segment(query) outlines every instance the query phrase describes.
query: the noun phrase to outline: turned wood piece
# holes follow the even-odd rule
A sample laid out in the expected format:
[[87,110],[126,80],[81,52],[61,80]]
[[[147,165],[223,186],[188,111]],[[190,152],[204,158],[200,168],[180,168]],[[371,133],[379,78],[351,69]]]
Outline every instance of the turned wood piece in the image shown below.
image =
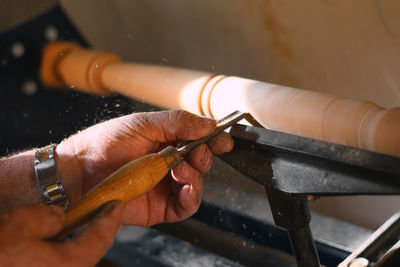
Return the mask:
[[58,87],[70,87],[92,93],[104,93],[115,92],[165,108],[180,108],[199,114],[216,118],[220,118],[236,110],[248,112],[263,126],[270,129],[383,153],[400,156],[400,108],[385,109],[373,103],[369,102],[333,96],[317,92],[298,89],[237,77],[218,75],[197,71],[152,65],[123,63],[115,56],[101,52],[86,50],[69,43],[54,43],[48,45],[44,51],[41,72],[44,83]]

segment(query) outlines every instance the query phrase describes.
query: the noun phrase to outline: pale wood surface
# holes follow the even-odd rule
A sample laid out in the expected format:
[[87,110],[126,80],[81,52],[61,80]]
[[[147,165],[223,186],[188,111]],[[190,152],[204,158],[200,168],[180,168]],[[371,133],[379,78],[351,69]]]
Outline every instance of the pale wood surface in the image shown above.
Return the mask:
[[[386,109],[370,102],[337,97],[326,94],[247,79],[176,68],[138,64],[120,63],[114,56],[101,52],[96,52],[72,47],[67,43],[65,51],[58,57],[62,43],[47,45],[42,66],[42,73],[55,74],[60,77],[65,86],[95,93],[115,92],[122,94],[166,108],[181,108],[198,114],[210,116],[219,119],[235,110],[239,110],[250,113],[260,124],[269,129],[355,147],[392,155],[400,156],[400,108]],[[42,75],[44,82],[52,79]],[[48,56],[56,52],[57,56]],[[57,58],[56,62],[50,61]]]
[[400,7],[400,1],[396,0],[351,0],[337,0],[333,1],[319,0],[296,1],[284,0],[206,0],[198,1],[176,0],[163,1],[155,0],[116,1],[100,0],[61,0],[60,2],[84,36],[94,48],[118,54],[127,62],[142,62],[150,64],[182,67],[227,74],[346,97],[371,101],[387,108],[400,106],[400,51],[398,47],[400,40],[400,20],[397,12]]

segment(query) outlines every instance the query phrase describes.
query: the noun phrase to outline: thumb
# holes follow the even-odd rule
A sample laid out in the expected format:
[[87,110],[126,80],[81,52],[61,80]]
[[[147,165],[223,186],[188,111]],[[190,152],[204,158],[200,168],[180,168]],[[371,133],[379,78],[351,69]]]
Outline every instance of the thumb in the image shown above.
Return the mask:
[[177,141],[178,140],[192,140],[197,139],[212,133],[216,126],[216,120],[198,116],[183,110],[171,110],[169,111],[155,112],[135,114],[132,116],[128,116],[129,124],[136,125],[137,132],[141,135],[154,142],[164,143]]

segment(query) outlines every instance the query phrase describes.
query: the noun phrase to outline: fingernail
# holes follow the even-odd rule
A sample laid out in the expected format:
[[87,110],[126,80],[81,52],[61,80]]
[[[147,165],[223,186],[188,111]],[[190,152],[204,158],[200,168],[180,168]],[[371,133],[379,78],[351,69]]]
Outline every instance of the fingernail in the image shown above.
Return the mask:
[[119,200],[115,200],[113,201],[107,202],[102,208],[99,214],[99,217],[104,217],[110,214],[114,211],[116,207],[120,202]]
[[193,191],[193,185],[190,184],[189,189],[189,195],[191,195]]

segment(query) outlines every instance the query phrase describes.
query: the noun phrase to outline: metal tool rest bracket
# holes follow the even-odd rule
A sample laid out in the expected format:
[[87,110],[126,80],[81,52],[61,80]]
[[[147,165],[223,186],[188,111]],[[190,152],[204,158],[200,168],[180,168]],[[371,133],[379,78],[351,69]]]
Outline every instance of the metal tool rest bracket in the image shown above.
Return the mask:
[[250,178],[265,186],[266,191],[275,224],[288,230],[294,254],[299,266],[320,266],[320,264],[309,225],[311,218],[308,202],[309,195],[313,197],[347,195],[379,195],[400,194],[400,159],[395,157],[335,144],[249,126],[235,125],[229,130],[235,141],[234,152],[220,156],[223,160]]

